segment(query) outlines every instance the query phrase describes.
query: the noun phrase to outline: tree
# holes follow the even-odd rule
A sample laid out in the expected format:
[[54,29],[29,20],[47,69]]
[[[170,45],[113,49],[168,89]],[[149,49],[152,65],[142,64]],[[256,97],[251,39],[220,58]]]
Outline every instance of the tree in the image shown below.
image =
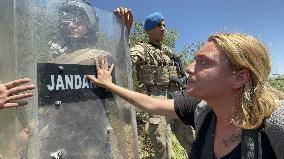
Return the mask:
[[181,53],[179,53],[182,58],[184,62],[184,66],[186,66],[194,61],[194,59],[196,51],[198,51],[203,44],[204,43],[198,42],[196,43],[188,44],[184,46],[184,48],[179,52]]
[[284,92],[284,75],[276,74],[278,75],[276,75],[272,77],[270,77],[269,81],[268,81],[270,85],[280,91]]

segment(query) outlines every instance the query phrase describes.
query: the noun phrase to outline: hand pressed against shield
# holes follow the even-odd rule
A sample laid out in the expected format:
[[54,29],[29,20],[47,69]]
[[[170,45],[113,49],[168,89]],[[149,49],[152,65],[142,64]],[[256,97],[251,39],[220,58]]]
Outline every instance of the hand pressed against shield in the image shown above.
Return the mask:
[[32,84],[26,84],[30,82],[30,79],[24,78],[25,79],[20,79],[12,81],[2,84],[0,84],[0,109],[12,107],[22,106],[27,104],[27,102],[18,101],[16,100],[27,98],[32,96],[34,94],[30,92],[26,92],[24,91],[32,90],[36,87]]
[[104,86],[112,83],[112,78],[111,74],[113,70],[114,66],[114,64],[112,64],[110,68],[108,68],[108,64],[107,57],[106,59],[105,57],[98,61],[99,60],[95,58],[94,60],[96,67],[97,73],[97,77],[90,75],[87,76],[88,79],[94,82],[97,86],[101,87],[105,87]]

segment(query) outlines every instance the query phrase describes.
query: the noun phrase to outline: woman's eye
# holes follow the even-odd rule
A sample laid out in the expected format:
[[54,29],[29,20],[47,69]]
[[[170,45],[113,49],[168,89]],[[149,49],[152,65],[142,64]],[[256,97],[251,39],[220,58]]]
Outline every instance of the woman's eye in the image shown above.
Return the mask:
[[201,63],[199,64],[205,65],[206,63],[206,61],[197,57],[194,57],[194,61],[196,61],[196,63]]
[[206,61],[198,58],[195,58],[195,60],[198,64],[199,63],[203,65],[206,64]]

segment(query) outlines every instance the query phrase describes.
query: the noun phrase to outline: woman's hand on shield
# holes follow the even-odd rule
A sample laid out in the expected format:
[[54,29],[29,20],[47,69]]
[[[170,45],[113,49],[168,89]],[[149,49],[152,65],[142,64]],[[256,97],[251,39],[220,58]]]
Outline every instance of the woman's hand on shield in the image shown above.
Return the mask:
[[87,78],[93,82],[93,83],[99,87],[106,88],[108,87],[106,86],[113,84],[112,81],[112,74],[111,76],[114,66],[114,64],[113,63],[109,69],[108,64],[108,62],[106,57],[105,57],[98,59],[96,58],[94,59],[96,67],[97,74],[96,78],[94,75],[87,75]]
[[26,91],[35,89],[35,86],[32,84],[26,84],[30,82],[30,79],[24,78],[25,79],[20,79],[12,81],[2,84],[0,84],[0,109],[14,107],[22,106],[27,104],[27,102],[21,101],[18,100],[23,99],[33,96],[32,95],[34,94],[30,92],[26,92]]

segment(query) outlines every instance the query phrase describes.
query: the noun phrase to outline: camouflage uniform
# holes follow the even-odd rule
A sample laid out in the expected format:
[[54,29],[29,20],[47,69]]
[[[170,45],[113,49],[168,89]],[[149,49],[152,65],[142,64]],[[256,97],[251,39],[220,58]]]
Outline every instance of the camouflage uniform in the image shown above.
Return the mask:
[[[173,54],[171,50],[167,46],[163,45],[160,47],[151,43],[140,43],[131,49],[131,55],[132,65],[134,66],[139,86],[141,87],[141,92],[153,97],[159,98],[163,98],[165,99],[169,97],[169,93],[176,91],[180,91],[181,89],[178,85],[169,79],[173,76],[179,78],[178,71],[173,59]],[[171,129],[169,125],[169,121],[166,120],[165,117],[157,115],[152,115],[149,121],[149,136],[155,151],[155,158],[171,158],[171,138],[170,140],[171,133]],[[175,125],[180,125],[175,122],[170,121],[171,123],[175,123]],[[186,146],[190,143],[185,143]]]
[[140,43],[131,49],[131,59],[137,73],[137,78],[140,86],[142,84],[143,89],[142,89],[145,94],[159,96],[162,94],[166,98],[169,92],[170,91],[180,90],[177,84],[170,81],[170,76],[174,76],[178,77],[177,69],[174,63],[171,50],[165,46],[159,47],[150,43]]

